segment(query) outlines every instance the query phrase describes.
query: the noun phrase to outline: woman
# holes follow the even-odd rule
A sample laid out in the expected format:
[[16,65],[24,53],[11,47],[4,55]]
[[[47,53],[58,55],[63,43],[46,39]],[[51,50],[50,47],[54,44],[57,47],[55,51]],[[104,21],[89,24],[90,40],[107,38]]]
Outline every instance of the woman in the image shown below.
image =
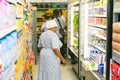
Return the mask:
[[51,20],[47,22],[46,27],[48,30],[42,33],[39,39],[38,47],[40,48],[40,65],[39,76],[39,80],[61,80],[60,64],[60,59],[63,63],[64,66],[66,64],[66,62],[62,55],[61,56],[60,47],[62,47],[62,44],[58,37],[56,33],[57,29],[57,25],[55,21],[53,20]]
[[[65,32],[64,34],[64,28],[63,30],[64,26],[63,24],[64,24],[61,18],[60,19],[61,15],[60,16],[61,13],[59,9],[55,9],[54,11],[53,9],[53,14],[55,18],[52,20],[56,20],[54,21],[56,22],[58,26],[58,30],[56,32],[63,45],[60,49],[61,52],[63,57],[65,58],[65,54],[64,43],[64,36]],[[61,63],[62,63],[62,62],[61,61]]]
[[47,12],[44,16],[43,14],[43,19],[44,23],[43,24],[41,27],[41,29],[43,32],[47,30],[46,26],[45,28],[47,21],[54,19],[52,18],[54,18],[52,14],[48,13]]

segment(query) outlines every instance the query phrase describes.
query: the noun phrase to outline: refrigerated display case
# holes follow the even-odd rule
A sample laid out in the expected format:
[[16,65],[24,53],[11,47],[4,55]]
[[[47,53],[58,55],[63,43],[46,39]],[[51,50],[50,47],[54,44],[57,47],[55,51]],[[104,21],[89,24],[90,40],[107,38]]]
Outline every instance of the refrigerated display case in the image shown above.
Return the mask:
[[[82,63],[82,72],[85,76],[86,80],[105,80],[106,74],[106,54],[107,38],[107,0],[85,0],[81,0],[80,5],[80,23],[81,23],[80,26],[80,54],[79,52],[80,57],[79,57]],[[90,75],[92,76],[89,76]]]
[[67,23],[68,21],[67,26],[68,26],[67,29],[67,45],[68,53],[70,56],[72,61],[70,62],[74,65],[71,66],[73,66],[73,70],[75,70],[75,71],[78,75],[78,58],[79,60],[78,56],[79,58],[78,53],[78,38],[79,24],[78,25],[79,21],[79,1],[75,1],[77,2],[74,2],[68,5],[68,19]]
[[120,60],[119,57],[120,59],[120,44],[119,40],[120,40],[119,38],[120,34],[120,1],[118,0],[113,0],[113,2],[111,1],[113,3],[110,3],[114,6],[111,7],[112,11],[111,10],[112,16],[111,14],[111,19],[113,22],[114,23],[109,26],[111,30],[110,29],[111,32],[109,33],[112,35],[109,35],[109,38],[111,38],[110,42],[111,40],[111,47],[110,45],[111,50],[110,55],[111,62],[110,63],[110,75],[109,73],[110,77],[110,80],[116,80],[114,79],[119,80],[120,79],[119,76]]

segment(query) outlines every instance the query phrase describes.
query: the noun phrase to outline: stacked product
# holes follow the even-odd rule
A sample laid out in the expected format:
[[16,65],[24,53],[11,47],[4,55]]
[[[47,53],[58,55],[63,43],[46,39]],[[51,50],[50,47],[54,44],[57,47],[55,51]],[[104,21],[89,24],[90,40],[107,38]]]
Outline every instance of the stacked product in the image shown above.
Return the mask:
[[[87,33],[88,31],[88,37],[86,39],[88,38],[88,50],[89,54],[85,53],[85,54],[90,56],[88,56],[88,60],[89,70],[91,70],[93,74],[93,75],[97,76],[98,79],[102,79],[105,78],[106,61],[106,44],[107,40],[106,36],[107,30],[107,6],[105,0],[93,0],[89,2],[88,5],[88,27],[86,31]],[[100,74],[101,76],[101,77],[99,76]],[[98,72],[97,74],[95,73]],[[85,23],[86,25],[86,22]],[[97,72],[94,72],[95,71]]]
[[[11,33],[1,39],[0,40],[0,44],[1,48],[0,53],[0,62],[1,60],[0,67],[0,71],[1,75],[0,73],[0,79],[6,78],[5,77],[6,76],[7,76],[6,79],[7,79],[7,80],[11,78],[10,73],[8,76],[9,71],[9,69],[15,69],[15,66],[14,68],[10,66],[13,66],[15,61],[16,61],[17,47],[16,49],[17,43],[16,45],[17,37],[17,33],[15,32],[11,32]],[[14,72],[13,70],[13,74],[14,76]]]
[[120,22],[115,22],[117,23],[113,23],[113,37],[112,35],[113,40],[112,45],[113,49],[119,52],[120,52]]
[[[113,29],[112,42],[112,46],[113,50],[117,51],[119,55],[120,51],[120,22],[116,22],[114,23],[113,24]],[[120,64],[115,62],[111,64],[112,78],[112,80],[120,80]]]
[[17,42],[16,44],[17,38],[17,32],[15,30],[16,26],[15,28],[16,20],[16,10],[15,1],[12,5],[9,1],[5,0],[0,0],[0,80],[13,80],[14,78],[15,71],[15,67],[14,64],[16,60],[17,48]]
[[89,47],[89,62],[87,63],[86,70],[93,70],[97,71],[101,74],[105,76],[104,73],[105,75],[105,63],[106,63],[105,59],[106,55],[101,51],[93,47]]
[[15,5],[9,4],[10,3],[5,0],[0,0],[0,30],[1,30],[12,27],[15,25],[16,19],[16,13],[15,10],[16,12]]
[[[32,70],[32,71],[30,75],[31,78],[31,74],[33,75],[33,69],[29,68],[29,70],[28,69],[29,66],[27,66],[27,70],[26,72],[25,72],[25,68],[27,64],[26,62],[28,61],[30,65],[34,66],[34,57],[31,58],[32,53],[32,27],[30,22],[32,22],[30,11],[31,13],[30,8],[28,12],[29,5],[27,6],[24,5],[25,1],[26,0],[0,0],[0,34],[0,80],[28,80],[24,74],[24,73],[30,73],[27,71]],[[16,28],[17,25],[17,30]],[[27,24],[24,24],[25,23]]]

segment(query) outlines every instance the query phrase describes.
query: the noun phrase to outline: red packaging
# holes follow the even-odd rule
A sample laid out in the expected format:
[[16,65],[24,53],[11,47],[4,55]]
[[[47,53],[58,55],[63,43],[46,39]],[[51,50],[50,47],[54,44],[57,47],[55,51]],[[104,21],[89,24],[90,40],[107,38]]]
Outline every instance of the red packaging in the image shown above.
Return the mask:
[[113,74],[112,75],[112,80],[120,80],[120,77],[118,77]]
[[102,24],[103,20],[102,22],[102,18],[99,18],[99,24]]
[[[112,73],[116,76],[120,76],[120,65],[119,65],[116,63],[112,63],[111,65],[111,69]],[[115,80],[117,79],[113,79],[111,80]]]
[[97,17],[96,19],[96,23],[98,26],[99,23],[99,19]]

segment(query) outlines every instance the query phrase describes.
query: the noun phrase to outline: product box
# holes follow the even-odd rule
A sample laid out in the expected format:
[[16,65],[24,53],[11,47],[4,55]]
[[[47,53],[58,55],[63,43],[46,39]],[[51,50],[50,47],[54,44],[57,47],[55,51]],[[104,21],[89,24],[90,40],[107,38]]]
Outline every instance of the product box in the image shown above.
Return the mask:
[[102,54],[96,54],[95,62],[98,64],[101,64],[102,60]]
[[120,44],[120,34],[116,33],[113,33],[112,37],[113,41],[119,42]]
[[117,23],[113,23],[113,32],[120,33],[120,22],[115,22]]
[[[111,65],[111,69],[112,73],[116,76],[120,76],[120,65],[116,63],[112,63]],[[114,79],[113,78],[113,80],[114,80]]]
[[82,60],[83,65],[82,63],[83,68],[87,71],[93,70],[97,71],[98,69],[98,64],[93,61],[84,60],[83,62]]
[[119,52],[120,52],[120,43],[113,41],[112,40],[112,45],[113,49]]

